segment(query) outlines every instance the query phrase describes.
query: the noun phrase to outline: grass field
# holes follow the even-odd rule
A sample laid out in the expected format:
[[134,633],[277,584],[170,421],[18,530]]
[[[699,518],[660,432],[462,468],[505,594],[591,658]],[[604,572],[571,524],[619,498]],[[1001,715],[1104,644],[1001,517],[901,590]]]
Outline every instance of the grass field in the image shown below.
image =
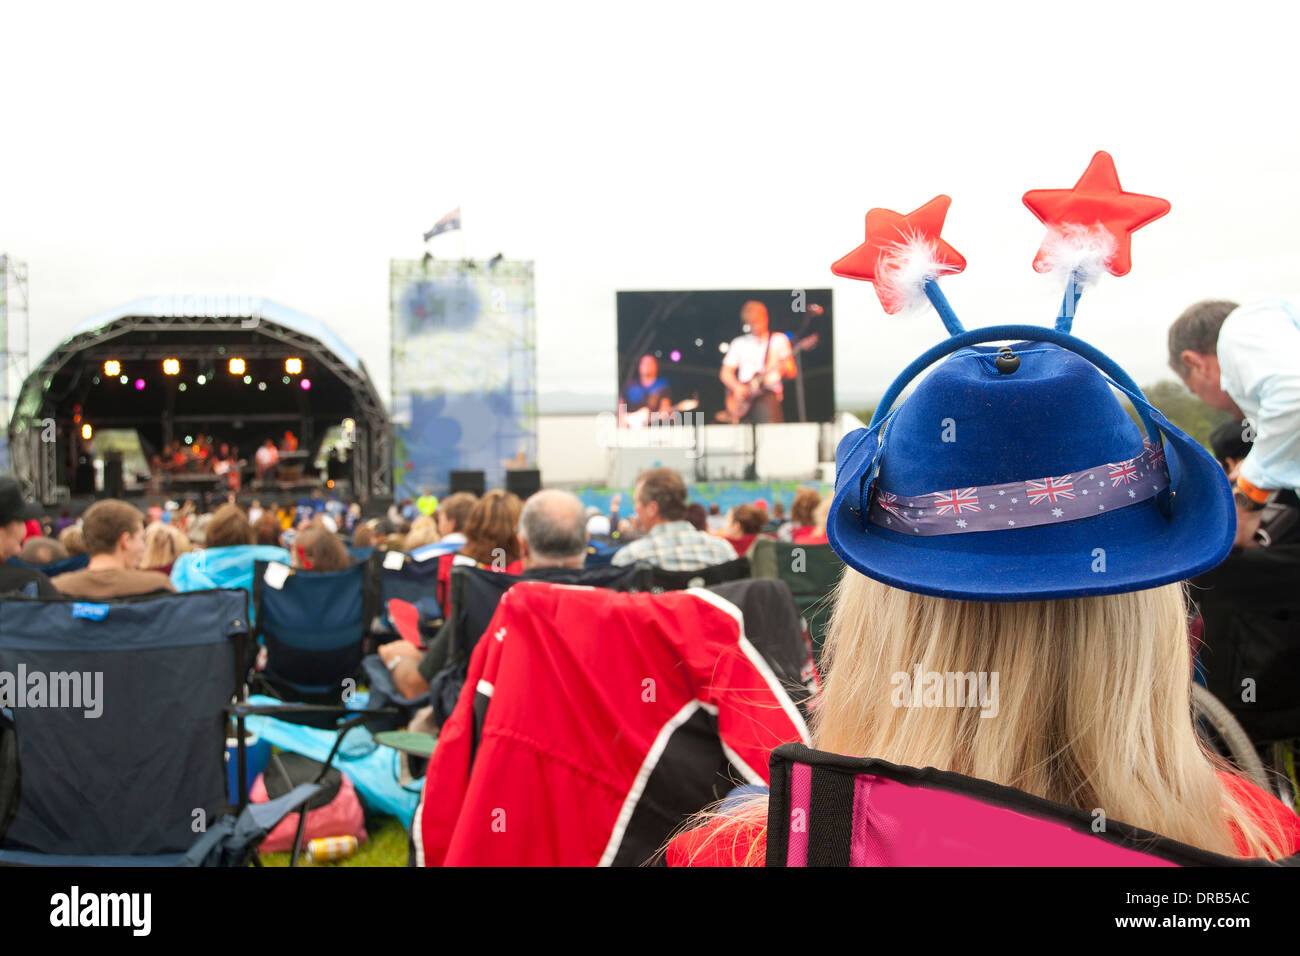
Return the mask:
[[[408,835],[406,830],[396,818],[389,816],[366,816],[366,828],[369,838],[352,857],[340,861],[320,864],[312,863],[306,858],[305,848],[299,862],[299,866],[354,867],[405,867],[408,856]],[[290,852],[260,854],[263,865],[270,867],[289,867]]]

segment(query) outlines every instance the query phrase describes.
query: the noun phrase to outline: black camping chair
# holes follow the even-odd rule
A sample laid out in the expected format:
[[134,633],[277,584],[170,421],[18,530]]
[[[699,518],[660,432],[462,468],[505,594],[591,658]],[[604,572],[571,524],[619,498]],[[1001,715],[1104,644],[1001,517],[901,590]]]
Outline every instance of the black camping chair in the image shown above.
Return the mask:
[[700,587],[709,587],[726,582],[751,578],[751,561],[746,557],[740,557],[733,560],[691,571],[670,571],[651,566],[645,585],[639,590],[647,590],[654,593]]
[[811,641],[819,660],[831,616],[833,591],[844,569],[844,564],[828,544],[797,544],[760,537],[749,554],[754,577],[779,578],[789,586],[800,614],[807,623]]
[[358,678],[370,613],[366,583],[367,565],[357,564],[339,572],[292,572],[275,586],[267,581],[268,562],[256,561],[254,576],[254,599],[256,611],[256,634],[267,646],[267,670],[255,678],[256,688],[282,700],[319,704],[336,704],[343,698],[345,680]]
[[13,598],[0,601],[0,687],[9,678],[0,716],[0,864],[87,866],[240,865],[255,854],[257,844],[280,819],[305,803],[318,788],[304,784],[272,803],[248,807],[237,816],[229,813],[225,759],[227,708],[242,688],[241,649],[247,630],[247,596],[242,590],[213,590],[94,603]]

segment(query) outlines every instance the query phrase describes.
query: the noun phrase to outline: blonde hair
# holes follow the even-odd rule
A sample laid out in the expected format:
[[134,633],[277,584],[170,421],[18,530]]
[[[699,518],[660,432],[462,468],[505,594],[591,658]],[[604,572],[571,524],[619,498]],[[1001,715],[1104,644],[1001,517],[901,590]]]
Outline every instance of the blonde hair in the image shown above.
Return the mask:
[[422,515],[413,520],[410,530],[405,537],[403,550],[408,552],[425,545],[437,542],[440,538],[434,516]]
[[[1284,857],[1275,835],[1235,799],[1217,772],[1228,766],[1208,752],[1197,735],[1191,711],[1191,662],[1183,590],[1179,584],[1108,596],[1014,603],[969,602],[941,599],[892,588],[846,568],[840,583],[823,657],[826,679],[809,728],[814,749],[917,767],[931,766],[1008,786],[1088,813],[1100,808],[1106,816],[1215,853],[1237,857],[1234,827],[1253,856]],[[897,706],[900,673],[912,674],[917,666],[925,673],[986,673],[999,678],[997,715],[983,718],[979,707]],[[717,827],[716,839],[735,841],[743,825],[763,834],[747,848],[749,863],[757,860],[766,832],[766,801],[760,799]]]
[[158,521],[150,524],[145,530],[145,548],[141,559],[140,568],[146,570],[161,568],[170,565],[182,554],[191,551],[191,545],[185,535],[172,525]]

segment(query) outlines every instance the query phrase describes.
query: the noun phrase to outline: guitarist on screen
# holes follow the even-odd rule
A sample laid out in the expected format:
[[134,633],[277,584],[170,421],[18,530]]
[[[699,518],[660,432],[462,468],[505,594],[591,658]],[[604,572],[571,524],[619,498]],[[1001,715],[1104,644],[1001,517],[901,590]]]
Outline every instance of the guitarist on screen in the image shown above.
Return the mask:
[[796,377],[797,369],[790,338],[783,333],[770,334],[768,310],[762,302],[750,300],[743,305],[740,315],[749,332],[732,340],[723,360],[720,378],[727,390],[726,410],[718,415],[721,420],[730,422],[779,423],[785,421],[782,406],[784,380]]

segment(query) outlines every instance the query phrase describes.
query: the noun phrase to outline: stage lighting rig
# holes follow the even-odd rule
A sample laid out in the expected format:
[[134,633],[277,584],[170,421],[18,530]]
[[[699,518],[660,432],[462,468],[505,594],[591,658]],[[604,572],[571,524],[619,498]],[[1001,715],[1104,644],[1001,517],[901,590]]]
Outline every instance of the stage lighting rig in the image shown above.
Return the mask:
[[121,371],[121,365],[119,361],[115,360],[106,360],[103,367],[105,375],[109,377],[116,377],[120,375]]
[[245,374],[246,368],[246,364],[244,359],[237,357],[232,357],[228,363],[229,374],[241,376]]
[[180,363],[178,359],[172,358],[168,358],[163,361],[163,370],[165,375],[174,376],[180,374]]
[[284,369],[290,375],[296,375],[301,373],[303,369],[302,359],[297,357],[290,357],[285,359]]

